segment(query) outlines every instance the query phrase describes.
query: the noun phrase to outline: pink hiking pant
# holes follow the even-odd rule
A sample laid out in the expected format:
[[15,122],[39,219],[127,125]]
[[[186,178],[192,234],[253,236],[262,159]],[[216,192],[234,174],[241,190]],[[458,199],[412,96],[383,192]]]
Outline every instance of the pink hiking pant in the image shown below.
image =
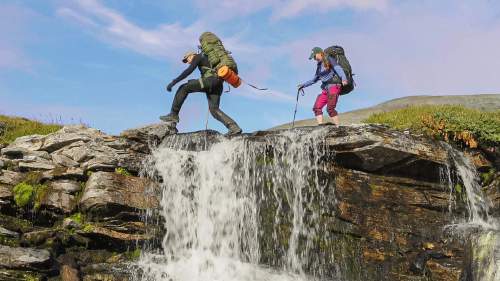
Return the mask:
[[341,86],[337,84],[335,85],[330,85],[317,96],[313,109],[315,116],[324,114],[322,110],[325,105],[327,105],[327,110],[330,117],[334,117],[338,115],[337,111],[335,110],[341,90]]

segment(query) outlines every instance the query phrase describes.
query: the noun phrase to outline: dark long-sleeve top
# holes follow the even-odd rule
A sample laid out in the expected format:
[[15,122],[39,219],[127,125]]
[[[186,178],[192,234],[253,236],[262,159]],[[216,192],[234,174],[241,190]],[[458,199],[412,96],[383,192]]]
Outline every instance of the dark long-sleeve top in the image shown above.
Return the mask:
[[176,78],[172,81],[175,85],[176,84],[181,81],[188,77],[197,68],[199,69],[201,74],[203,75],[203,73],[209,69],[210,69],[210,64],[207,57],[205,55],[201,54],[196,54],[198,55],[195,55],[192,61],[188,67]]

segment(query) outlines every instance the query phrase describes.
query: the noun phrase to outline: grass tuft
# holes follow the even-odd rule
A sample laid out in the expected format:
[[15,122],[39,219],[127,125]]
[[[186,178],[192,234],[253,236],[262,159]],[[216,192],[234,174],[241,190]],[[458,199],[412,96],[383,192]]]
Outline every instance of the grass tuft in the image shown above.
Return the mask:
[[0,115],[0,144],[4,144],[6,145],[14,141],[16,138],[24,136],[37,134],[42,135],[46,135],[57,131],[63,127],[57,124],[48,124],[19,117],[11,117],[3,115]]
[[500,110],[492,112],[485,112],[478,110],[466,108],[462,106],[448,105],[426,105],[424,106],[411,106],[406,108],[388,112],[374,114],[364,121],[366,123],[375,123],[384,124],[396,129],[409,129],[413,131],[436,137],[448,141],[453,141],[464,144],[469,147],[476,148],[480,144],[489,145],[498,145],[500,142]]

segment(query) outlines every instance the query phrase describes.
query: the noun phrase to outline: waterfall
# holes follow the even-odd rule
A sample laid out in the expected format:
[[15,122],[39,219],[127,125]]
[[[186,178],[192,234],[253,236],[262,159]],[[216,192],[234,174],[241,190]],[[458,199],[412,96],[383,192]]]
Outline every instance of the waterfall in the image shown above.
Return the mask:
[[461,152],[455,149],[445,142],[443,145],[448,152],[451,162],[455,169],[463,185],[463,190],[458,191],[451,178],[449,170],[448,173],[448,181],[450,185],[450,190],[454,190],[456,192],[465,192],[468,218],[463,222],[451,226],[461,229],[476,228],[496,230],[500,230],[500,226],[498,220],[490,217],[489,212],[491,202],[487,200],[482,191],[478,176],[474,164]]
[[451,225],[447,226],[448,228],[458,230],[462,237],[467,240],[466,252],[467,258],[464,268],[463,277],[466,280],[489,281],[500,281],[500,223],[497,218],[491,217],[489,213],[490,203],[483,194],[474,163],[462,153],[453,148],[448,143],[442,143],[447,151],[453,166],[463,185],[463,190],[458,191],[453,182],[450,172],[448,168],[448,181],[450,184],[450,190],[454,192],[464,192],[466,197],[467,215],[467,220]]
[[[295,130],[272,136],[261,142],[252,141],[247,138],[228,139],[219,137],[208,145],[193,146],[193,143],[203,143],[203,141],[194,141],[181,135],[170,136],[154,151],[146,172],[151,175],[156,175],[163,179],[161,206],[166,232],[162,242],[162,252],[145,252],[138,263],[143,272],[140,281],[186,281],[199,280],[244,281],[315,280],[314,276],[307,276],[305,271],[313,239],[321,224],[310,223],[319,217],[316,204],[322,204],[321,195],[331,187],[319,174],[324,153],[322,142],[327,129],[315,130]],[[277,239],[287,239],[288,249],[274,249],[283,255],[275,262],[277,270],[258,265],[264,257],[263,246],[259,242],[264,234],[272,246]],[[274,205],[273,225],[282,225],[283,221],[290,221],[291,229],[285,231],[275,228],[271,231],[262,227],[260,221],[263,216],[259,207],[260,203]],[[283,209],[287,209],[288,218]]]

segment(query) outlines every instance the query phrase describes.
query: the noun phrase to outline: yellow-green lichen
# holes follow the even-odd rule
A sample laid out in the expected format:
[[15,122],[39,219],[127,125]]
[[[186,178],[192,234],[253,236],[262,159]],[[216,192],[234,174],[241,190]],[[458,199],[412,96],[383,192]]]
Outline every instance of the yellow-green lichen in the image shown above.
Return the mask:
[[119,167],[115,169],[115,173],[120,174],[118,175],[128,176],[132,176],[130,172],[126,169],[122,167]]

